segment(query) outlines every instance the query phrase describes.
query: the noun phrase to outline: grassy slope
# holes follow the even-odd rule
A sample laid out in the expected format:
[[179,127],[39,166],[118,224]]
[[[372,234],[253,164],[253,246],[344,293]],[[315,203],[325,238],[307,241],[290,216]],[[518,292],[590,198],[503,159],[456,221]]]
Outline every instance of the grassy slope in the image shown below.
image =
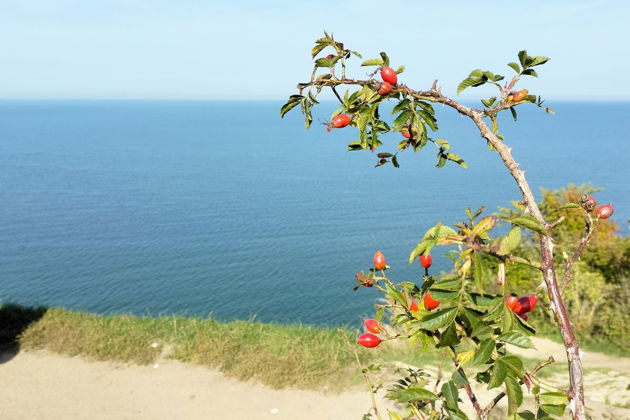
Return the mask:
[[[170,316],[156,318],[121,315],[105,316],[56,308],[28,308],[15,305],[6,305],[0,308],[0,349],[17,345],[23,349],[42,349],[70,356],[80,355],[91,360],[107,360],[140,364],[150,364],[165,356],[169,358],[216,368],[229,376],[244,380],[253,379],[275,388],[290,387],[306,389],[320,388],[338,390],[361,381],[353,352],[357,351],[363,363],[401,362],[419,367],[440,365],[441,355],[436,352],[426,353],[417,348],[409,349],[400,342],[386,342],[377,348],[368,350],[356,345],[348,346],[342,334],[352,343],[356,336],[356,331],[298,325],[282,325],[243,321],[223,322],[207,319]],[[525,360],[528,367],[535,366],[536,360]],[[550,372],[565,369],[559,365],[551,368]],[[445,369],[450,371],[450,363],[445,363]],[[604,349],[600,342],[598,351]]]
[[393,343],[385,343],[376,349],[369,350],[356,346],[349,347],[341,334],[345,334],[352,343],[356,332],[299,325],[281,325],[242,321],[224,322],[206,319],[169,316],[156,318],[128,316],[104,316],[55,308],[24,308],[13,304],[0,308],[0,348],[12,345],[13,340],[21,349],[42,349],[70,356],[80,355],[93,360],[106,360],[144,364],[153,363],[166,353],[166,357],[216,368],[229,376],[244,380],[254,379],[273,387],[318,388],[339,389],[360,381],[353,350],[357,350],[363,362],[398,360],[417,365],[432,361],[437,357],[407,350]]

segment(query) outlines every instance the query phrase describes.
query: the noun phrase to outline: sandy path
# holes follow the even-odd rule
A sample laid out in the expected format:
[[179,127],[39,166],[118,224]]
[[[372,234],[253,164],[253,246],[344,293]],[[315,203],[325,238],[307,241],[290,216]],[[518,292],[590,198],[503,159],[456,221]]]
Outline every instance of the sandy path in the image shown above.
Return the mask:
[[[89,362],[79,358],[71,358],[45,352],[19,352],[16,357],[0,359],[0,418],[4,420],[107,419],[210,419],[241,420],[275,419],[334,420],[360,419],[370,406],[369,393],[360,389],[337,395],[308,391],[287,390],[277,391],[256,383],[236,381],[208,368],[162,359],[157,367],[117,364],[109,362]],[[594,410],[595,418],[630,419],[630,410],[623,408],[630,405],[630,359],[612,357],[597,353],[588,353],[584,359],[586,369],[604,368],[588,373],[585,379],[589,406]],[[540,359],[553,355],[560,364],[564,361],[564,351],[561,345],[549,340],[535,339],[536,350],[523,351],[524,356]],[[482,401],[491,399],[494,394],[480,388],[475,390]],[[386,414],[383,400],[379,398],[379,408]],[[559,375],[558,381],[566,380],[565,375]]]
[[188,365],[173,361],[161,362],[159,367],[119,365],[101,362],[88,362],[78,358],[70,358],[42,352],[20,352],[16,357],[0,365],[0,416],[3,420],[72,419],[216,419],[236,420],[280,419],[360,419],[370,406],[369,393],[358,391],[335,395],[325,395],[317,392],[292,390],[275,391],[258,384],[240,382],[226,378],[219,373],[199,366]]

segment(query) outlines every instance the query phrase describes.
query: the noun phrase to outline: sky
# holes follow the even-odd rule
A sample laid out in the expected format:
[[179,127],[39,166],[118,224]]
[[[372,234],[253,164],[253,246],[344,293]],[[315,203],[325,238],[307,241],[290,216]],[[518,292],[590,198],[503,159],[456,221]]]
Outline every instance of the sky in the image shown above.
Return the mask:
[[[522,84],[531,92],[555,99],[630,100],[630,87],[626,73],[630,65],[630,2],[601,0],[498,2],[466,0],[438,1],[411,0],[263,1],[230,0],[0,0],[0,98],[157,99],[280,99],[294,93],[297,82],[309,80],[312,67],[310,52],[314,42],[326,29],[349,48],[360,51],[365,58],[377,57],[380,51],[387,51],[394,67],[405,65],[407,70],[399,79],[415,89],[427,89],[436,78],[445,93],[454,96],[456,86],[472,69],[480,68],[508,76],[513,72],[505,63],[515,61],[518,50],[527,49],[530,54],[549,56],[552,60],[538,70],[540,79],[529,78]],[[352,67],[352,76],[366,76],[366,68]],[[463,97],[477,97],[485,91],[468,92]]]

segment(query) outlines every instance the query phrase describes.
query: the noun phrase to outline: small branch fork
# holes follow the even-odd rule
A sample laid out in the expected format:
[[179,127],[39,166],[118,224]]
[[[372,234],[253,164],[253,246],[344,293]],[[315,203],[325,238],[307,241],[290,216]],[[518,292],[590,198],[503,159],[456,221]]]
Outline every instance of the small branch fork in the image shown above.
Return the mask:
[[[564,303],[558,285],[553,258],[553,250],[554,246],[551,234],[551,227],[544,218],[524,174],[512,155],[510,149],[487,125],[483,118],[512,105],[503,105],[492,112],[471,108],[443,95],[440,90],[435,87],[427,91],[415,91],[405,85],[400,85],[393,91],[421,100],[443,104],[452,108],[461,114],[471,119],[478,129],[480,134],[496,151],[516,183],[523,197],[523,201],[529,213],[533,217],[545,227],[546,233],[539,236],[541,259],[541,269],[550,301],[550,308],[559,327],[566,351],[569,368],[570,390],[568,394],[573,412],[573,420],[586,420],[584,397],[583,375],[578,344]],[[339,85],[374,85],[378,83],[374,80],[358,80],[342,78],[338,80],[312,80],[311,82],[297,84],[300,92],[309,86],[332,87]]]
[[563,276],[563,282],[561,288],[562,292],[573,279],[573,265],[580,257],[586,246],[592,237],[595,231],[596,226],[593,222],[592,216],[585,211],[586,224],[584,233],[578,246],[571,257],[566,259],[564,271]]

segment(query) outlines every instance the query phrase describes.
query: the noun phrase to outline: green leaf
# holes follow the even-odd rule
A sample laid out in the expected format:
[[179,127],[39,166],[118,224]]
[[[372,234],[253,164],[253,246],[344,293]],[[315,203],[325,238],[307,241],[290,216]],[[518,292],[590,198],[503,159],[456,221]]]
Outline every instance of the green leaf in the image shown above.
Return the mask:
[[385,63],[384,62],[382,59],[378,58],[374,59],[369,59],[364,61],[361,65],[362,66],[381,66]]
[[520,63],[525,69],[527,66],[527,59],[528,57],[526,49],[521,51],[519,51],[518,56]]
[[524,412],[520,412],[517,414],[519,419],[530,420],[535,420],[536,418],[535,414],[530,411],[522,411]]
[[523,334],[516,332],[509,332],[501,335],[497,338],[498,341],[502,341],[522,348],[528,349],[534,347],[533,343],[529,337]]
[[442,395],[445,401],[447,407],[454,410],[458,410],[458,397],[459,397],[456,385],[453,381],[448,381],[443,384],[441,388]]
[[427,330],[435,330],[443,327],[453,322],[457,314],[458,309],[455,306],[450,308],[444,309],[434,313],[429,314],[416,324],[421,328]]
[[388,410],[388,415],[389,413],[390,420],[404,420],[403,417],[398,414],[398,413]]
[[478,78],[470,77],[465,79],[458,85],[457,90],[457,92],[458,96],[461,92],[470,87],[479,86],[485,83],[485,80]]
[[448,417],[449,420],[470,420],[468,416],[462,411],[460,409],[454,410],[447,407],[446,410]]
[[385,52],[380,52],[380,55],[382,59],[383,63],[385,66],[389,66],[390,65],[390,61],[389,58]]
[[507,355],[497,359],[496,363],[500,363],[504,364],[510,373],[518,378],[522,378],[524,376],[523,363],[521,359],[517,356],[513,355]]
[[281,117],[285,117],[283,116],[289,111],[296,106],[300,104],[304,96],[300,95],[293,95],[291,96],[290,96],[286,104],[281,107],[280,113]]
[[398,389],[394,391],[389,392],[386,396],[387,398],[401,402],[429,401],[435,401],[439,398],[433,393],[423,388],[417,386],[404,389]]
[[517,113],[514,107],[513,106],[509,108],[512,116],[515,122],[516,120],[517,122]]
[[456,163],[464,168],[468,168],[468,166],[464,160],[458,155],[454,153],[447,153],[446,158]]
[[469,384],[469,382],[465,376],[459,371],[461,370],[457,370],[453,373],[452,377],[452,381],[459,387],[463,387],[468,384]]
[[[563,413],[564,415],[565,406],[559,406],[553,405],[541,404],[539,407],[542,411],[549,414],[561,416]],[[541,418],[543,417],[538,417]]]
[[530,68],[525,70],[524,70],[522,74],[525,75],[533,76],[534,77],[538,77],[536,71]]
[[473,273],[476,286],[479,291],[483,293],[483,267],[480,256],[479,256],[478,252],[473,252]]
[[534,57],[530,57],[531,61],[532,62],[528,65],[531,67],[532,67],[544,64],[548,61],[549,61],[549,58],[548,57],[540,56],[536,56]]
[[568,397],[565,393],[559,392],[547,392],[545,393],[540,393],[539,398],[540,404],[553,405],[559,405],[563,406],[569,403]]
[[457,232],[448,226],[444,225],[440,222],[426,232],[421,241],[411,253],[409,257],[409,262],[410,264],[414,262],[415,258],[422,254],[428,254],[433,247],[440,244],[443,239],[450,235],[456,235]]
[[498,251],[498,254],[502,255],[506,255],[516,249],[520,243],[521,239],[521,230],[519,226],[515,226],[501,239],[500,244]]
[[405,67],[406,66],[402,65],[400,66],[396,69],[396,73],[399,74],[404,72],[405,68]]
[[459,343],[458,335],[457,334],[455,322],[452,322],[442,334],[441,334],[439,343],[438,343],[437,347],[444,347],[453,346]]
[[510,223],[520,226],[540,234],[547,235],[547,232],[545,228],[538,220],[531,216],[527,215],[522,215],[524,216],[519,216],[509,219]]
[[392,158],[392,163],[396,168],[400,168],[400,166],[396,155],[395,154]]
[[559,207],[558,210],[568,209],[579,208],[581,207],[578,204],[574,203],[568,203]]
[[506,64],[510,67],[517,73],[520,73],[521,70],[519,65],[518,64],[514,62],[509,62],[511,63]]
[[521,386],[518,381],[518,380],[508,375],[505,379],[506,389],[506,393],[508,397],[508,415],[514,414],[523,401],[523,394]]
[[480,343],[475,355],[471,362],[472,365],[478,365],[483,364],[487,362],[496,346],[496,342],[492,339],[486,339]]
[[505,380],[508,372],[507,368],[504,364],[495,362],[491,372],[490,380],[488,384],[488,389],[499,387]]

